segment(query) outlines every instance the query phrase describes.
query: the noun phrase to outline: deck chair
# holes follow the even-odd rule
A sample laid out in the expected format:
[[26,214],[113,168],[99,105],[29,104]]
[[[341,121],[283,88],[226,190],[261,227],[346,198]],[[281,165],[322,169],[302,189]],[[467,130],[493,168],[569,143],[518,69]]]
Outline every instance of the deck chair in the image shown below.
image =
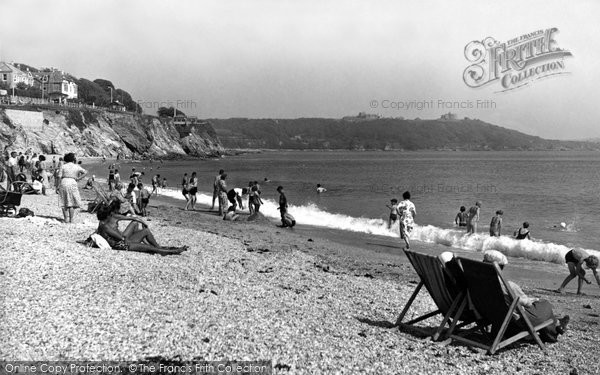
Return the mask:
[[89,213],[95,213],[93,212],[97,211],[101,204],[107,205],[111,203],[112,198],[107,194],[99,183],[93,181],[92,185],[92,189],[96,194],[96,196],[94,200],[91,204],[90,206],[91,210],[87,210],[91,212]]
[[13,189],[13,191],[24,195],[34,195],[42,193],[40,192],[42,191],[35,190],[31,184],[25,181],[15,181],[12,183]]
[[[508,282],[504,277],[497,263],[488,263],[462,258],[457,259],[463,270],[470,299],[487,324],[492,325],[491,334],[483,337],[486,342],[476,341],[461,335],[451,334],[451,338],[465,343],[469,345],[478,347],[487,350],[489,354],[493,354],[498,350],[530,335],[545,353],[546,349],[537,332],[553,323],[553,319],[549,319],[534,327],[525,312],[523,306],[519,305],[519,297],[516,297]],[[512,322],[516,326],[522,330],[510,337],[504,338],[508,327]],[[503,285],[508,294],[504,294]],[[519,317],[518,322],[515,318],[515,314]]]
[[[412,328],[425,334],[424,330],[414,324],[438,315],[444,316],[442,322],[432,336],[433,340],[438,340],[446,325],[450,324],[449,329],[446,335],[449,336],[456,328],[460,329],[479,320],[474,312],[468,309],[465,286],[460,284],[445,267],[441,260],[435,256],[415,252],[404,249],[405,253],[419,277],[420,281],[408,301],[401,313],[396,322],[396,326],[412,326]],[[437,307],[437,309],[415,318],[407,322],[403,322],[404,318],[423,286],[425,286],[427,290]],[[455,315],[460,315],[462,320],[455,319]],[[477,328],[482,328],[479,324]]]
[[17,208],[21,203],[22,194],[15,192],[6,191],[3,187],[0,186],[0,216],[8,216],[11,209],[15,213],[17,212]]

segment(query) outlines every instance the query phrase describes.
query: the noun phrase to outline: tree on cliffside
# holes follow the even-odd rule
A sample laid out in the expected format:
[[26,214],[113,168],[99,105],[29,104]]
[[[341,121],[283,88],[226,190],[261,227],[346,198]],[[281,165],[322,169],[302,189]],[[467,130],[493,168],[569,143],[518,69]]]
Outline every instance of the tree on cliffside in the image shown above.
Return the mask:
[[187,116],[182,111],[178,110],[177,110],[173,107],[159,107],[157,113],[159,117],[174,117],[174,110],[178,116]]
[[78,87],[78,96],[81,101],[87,104],[94,104],[98,106],[105,106],[105,107],[110,105],[110,94],[105,91],[102,86],[95,82],[90,81],[83,78],[77,81]]
[[111,81],[103,79],[95,79],[93,82],[97,84],[105,91],[110,91],[110,88],[115,89],[115,87]]

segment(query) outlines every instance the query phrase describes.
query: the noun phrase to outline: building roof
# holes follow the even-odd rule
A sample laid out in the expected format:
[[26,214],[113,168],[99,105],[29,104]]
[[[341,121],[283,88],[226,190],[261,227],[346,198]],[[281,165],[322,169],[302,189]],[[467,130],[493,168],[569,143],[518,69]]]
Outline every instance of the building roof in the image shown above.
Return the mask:
[[22,71],[12,64],[4,62],[0,62],[0,72],[10,72],[18,74],[22,74],[26,75],[26,73]]

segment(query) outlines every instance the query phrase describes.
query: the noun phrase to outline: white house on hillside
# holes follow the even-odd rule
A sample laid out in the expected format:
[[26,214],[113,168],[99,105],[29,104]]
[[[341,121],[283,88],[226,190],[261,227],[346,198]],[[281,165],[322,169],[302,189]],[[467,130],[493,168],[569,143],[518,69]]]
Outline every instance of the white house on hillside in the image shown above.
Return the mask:
[[15,87],[19,83],[24,83],[29,86],[34,86],[34,77],[30,71],[24,72],[19,69],[11,63],[0,62],[0,83],[7,83],[10,88]]
[[45,97],[54,102],[61,102],[68,99],[72,100],[78,98],[78,87],[73,77],[61,71],[55,70],[50,71],[42,71],[35,73],[36,79],[36,85],[42,89]]

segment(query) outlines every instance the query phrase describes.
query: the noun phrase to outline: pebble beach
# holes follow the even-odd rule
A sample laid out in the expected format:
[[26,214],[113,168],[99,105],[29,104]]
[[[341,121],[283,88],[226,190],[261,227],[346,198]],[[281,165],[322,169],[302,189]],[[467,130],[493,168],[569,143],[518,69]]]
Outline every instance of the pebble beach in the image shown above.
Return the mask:
[[[522,341],[492,356],[460,344],[434,342],[413,331],[399,329],[393,325],[419,280],[403,255],[373,254],[298,231],[278,227],[267,219],[251,222],[226,222],[205,207],[190,212],[166,203],[151,201],[148,222],[160,244],[172,246],[189,245],[189,250],[181,255],[164,257],[133,252],[105,251],[78,244],[96,230],[97,221],[94,215],[80,211],[75,224],[64,224],[57,219],[63,217],[53,192],[48,196],[23,196],[22,205],[34,211],[37,216],[26,218],[0,218],[0,360],[110,360],[141,361],[150,358],[179,361],[204,360],[269,360],[275,373],[306,374],[347,374],[366,373],[389,374],[599,374],[600,338],[598,334],[598,298],[593,296],[560,295],[551,293],[549,284],[538,280],[522,286],[527,294],[549,299],[558,315],[570,314],[571,329],[554,344],[547,345],[547,355],[534,345]],[[434,309],[432,300],[423,290],[408,315],[417,316]],[[416,251],[431,245],[415,242],[413,246]],[[436,319],[422,323],[427,327],[435,327]]]

